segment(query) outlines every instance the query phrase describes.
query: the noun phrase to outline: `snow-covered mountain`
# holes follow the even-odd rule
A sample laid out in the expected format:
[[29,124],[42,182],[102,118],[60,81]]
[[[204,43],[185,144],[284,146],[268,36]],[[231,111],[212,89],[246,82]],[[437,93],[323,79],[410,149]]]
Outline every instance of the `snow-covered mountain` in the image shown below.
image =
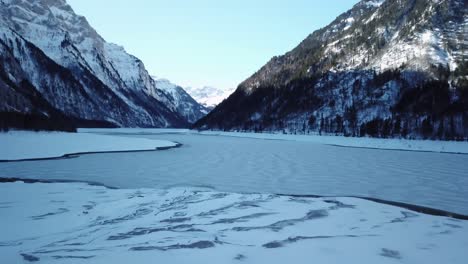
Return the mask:
[[[152,79],[139,59],[125,52],[123,47],[106,42],[88,23],[84,17],[76,15],[65,0],[0,0],[0,45],[2,49],[2,82],[22,87],[21,83],[27,82],[33,90],[37,90],[52,107],[75,119],[98,120],[121,126],[162,127],[184,127],[204,114],[203,109],[182,91],[170,92],[159,88],[157,82]],[[22,113],[29,113],[33,107],[19,107],[23,104],[13,100],[2,102],[1,108]],[[2,93],[11,93],[12,87],[9,91],[5,84]],[[14,75],[11,71],[12,64],[17,71]]]
[[207,86],[198,88],[190,87],[186,87],[185,89],[197,102],[210,109],[212,109],[234,92],[234,89],[221,89],[213,87]]
[[174,99],[175,104],[175,110],[183,114],[186,119],[191,123],[195,122],[204,116],[209,112],[208,108],[202,104],[198,102],[186,91],[181,87],[177,85],[172,83],[166,79],[159,79],[152,77],[155,79],[156,87],[164,92]]
[[320,132],[353,135],[420,137],[426,137],[450,139],[468,137],[468,71],[467,38],[468,17],[465,0],[363,0],[348,11],[338,17],[329,25],[312,33],[293,50],[281,56],[274,57],[263,67],[240,85],[237,90],[206,117],[198,122],[194,127],[239,130],[283,130],[297,133]]

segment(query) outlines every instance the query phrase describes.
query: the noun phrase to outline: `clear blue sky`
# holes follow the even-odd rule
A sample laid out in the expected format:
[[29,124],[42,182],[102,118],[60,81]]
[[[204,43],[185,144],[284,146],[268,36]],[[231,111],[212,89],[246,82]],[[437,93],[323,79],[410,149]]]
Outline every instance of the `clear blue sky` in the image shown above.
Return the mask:
[[124,46],[127,51],[141,59],[150,73],[159,77],[164,77],[179,85],[199,87],[207,85],[222,88],[234,88],[260,68],[273,56],[283,54],[298,45],[307,35],[331,22],[337,16],[351,8],[358,0],[215,0],[67,0],[75,12],[86,17],[92,26],[108,41]]

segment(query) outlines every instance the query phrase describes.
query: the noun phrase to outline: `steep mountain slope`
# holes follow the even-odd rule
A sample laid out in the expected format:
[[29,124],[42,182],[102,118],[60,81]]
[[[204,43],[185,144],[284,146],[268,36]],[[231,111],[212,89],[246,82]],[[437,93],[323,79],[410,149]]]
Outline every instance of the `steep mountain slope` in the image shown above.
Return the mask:
[[[104,120],[120,126],[163,127],[183,127],[194,121],[192,115],[203,115],[199,105],[189,104],[195,108],[180,108],[178,99],[186,99],[186,97],[176,97],[157,87],[157,83],[151,78],[139,59],[126,53],[123,48],[106,42],[88,23],[84,17],[78,16],[64,0],[39,0],[35,1],[19,0],[0,0],[0,27],[2,31],[0,38],[20,64],[24,78],[54,107],[70,117],[82,119]],[[26,109],[15,109],[20,112]],[[22,49],[25,44],[27,49]]]
[[[22,69],[18,62],[12,53],[12,50],[4,42],[0,40],[0,98],[1,102],[0,107],[0,131],[8,128],[25,129],[57,130],[74,131],[74,126],[71,121],[67,118],[58,110],[49,104],[35,88],[28,82]],[[28,49],[27,45],[22,45],[23,50]]]
[[180,113],[183,113],[184,117],[191,123],[195,122],[206,115],[209,111],[205,106],[198,102],[193,98],[181,87],[177,85],[172,83],[168,80],[164,79],[156,79],[155,82],[157,87],[173,98],[175,108],[173,109]]
[[307,133],[312,131],[350,135],[393,136],[460,138],[468,136],[467,39],[468,17],[464,0],[364,0],[337,18],[329,25],[311,34],[294,49],[282,56],[275,57],[248,79],[240,84],[236,92],[204,118],[195,124],[194,128],[209,128],[233,130],[282,130],[300,133]]
[[186,87],[186,91],[198,102],[211,110],[217,106],[221,102],[234,92],[234,89],[229,89],[225,90],[209,86],[205,86],[200,88]]

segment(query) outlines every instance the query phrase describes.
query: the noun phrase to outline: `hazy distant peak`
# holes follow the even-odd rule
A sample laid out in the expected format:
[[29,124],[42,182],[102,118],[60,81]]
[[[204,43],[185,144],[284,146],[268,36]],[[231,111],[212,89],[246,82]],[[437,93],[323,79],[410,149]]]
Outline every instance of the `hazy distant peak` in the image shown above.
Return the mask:
[[209,86],[204,86],[202,87],[186,87],[185,90],[198,102],[206,107],[210,108],[214,107],[220,103],[230,95],[233,93],[234,89],[222,89]]

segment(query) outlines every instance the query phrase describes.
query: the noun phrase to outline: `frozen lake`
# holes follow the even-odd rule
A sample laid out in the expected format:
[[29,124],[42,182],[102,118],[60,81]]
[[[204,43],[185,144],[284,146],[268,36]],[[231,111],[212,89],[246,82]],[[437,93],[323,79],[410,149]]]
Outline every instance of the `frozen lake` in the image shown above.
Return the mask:
[[140,137],[176,141],[184,144],[181,148],[164,151],[133,153],[92,154],[70,159],[0,163],[0,177],[15,177],[41,179],[61,179],[98,182],[110,186],[125,188],[168,188],[176,186],[190,186],[205,187],[220,191],[258,193],[333,195],[339,196],[350,195],[372,197],[432,207],[468,215],[468,155],[339,147],[307,142],[257,139],[173,133],[166,134],[126,135],[121,136]]

